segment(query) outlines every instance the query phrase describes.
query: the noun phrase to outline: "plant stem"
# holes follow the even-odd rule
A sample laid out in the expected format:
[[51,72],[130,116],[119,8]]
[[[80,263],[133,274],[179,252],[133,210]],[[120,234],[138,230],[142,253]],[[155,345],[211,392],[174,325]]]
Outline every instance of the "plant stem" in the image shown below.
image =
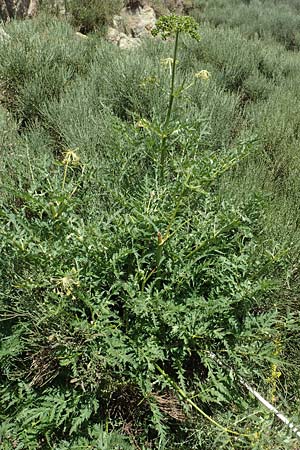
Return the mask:
[[62,190],[64,190],[65,186],[66,179],[68,168],[69,161],[67,161],[67,163],[65,165],[64,169],[64,173],[62,185]]
[[157,244],[156,257],[156,266],[158,272],[160,265],[160,264],[162,257],[163,244],[164,244],[163,238],[160,232],[158,230],[157,236],[158,240]]
[[166,152],[167,146],[166,146],[168,134],[167,135],[167,130],[170,120],[172,112],[174,100],[174,90],[175,82],[176,66],[176,62],[178,46],[179,31],[176,31],[173,59],[172,66],[171,87],[170,88],[169,103],[166,117],[163,128],[164,130],[164,134],[162,138],[161,145],[160,169],[160,181],[163,181],[164,177],[165,162],[166,156]]
[[168,107],[166,119],[164,125],[164,129],[168,126],[170,119],[172,111],[174,99],[174,90],[175,82],[176,64],[178,45],[179,31],[176,31],[173,60],[172,65],[172,71],[171,86],[169,100],[169,105]]
[[223,431],[230,434],[241,437],[241,436],[249,438],[253,437],[249,434],[246,434],[240,433],[223,426],[217,422],[208,415],[196,404],[190,399],[185,391],[173,380],[170,377],[161,367],[156,364],[155,365],[155,366],[160,373],[162,374],[165,379],[173,388],[177,393],[183,399],[188,403],[208,420],[217,427]]

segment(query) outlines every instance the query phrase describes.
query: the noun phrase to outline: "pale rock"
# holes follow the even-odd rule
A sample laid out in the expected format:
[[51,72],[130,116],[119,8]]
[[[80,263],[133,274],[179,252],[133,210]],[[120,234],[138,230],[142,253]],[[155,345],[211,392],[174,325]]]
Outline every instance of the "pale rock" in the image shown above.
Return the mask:
[[77,36],[82,39],[88,39],[88,36],[78,31],[74,33],[77,35],[75,36]]
[[178,14],[185,14],[189,12],[193,7],[193,1],[191,0],[164,0],[164,5],[168,8],[170,12]]
[[126,34],[135,38],[139,38],[149,36],[151,29],[155,26],[156,18],[155,12],[153,8],[147,5],[132,9],[130,8],[123,8],[120,15],[121,19],[119,21],[125,33]]
[[115,28],[111,27],[109,27],[107,32],[106,39],[110,42],[118,46],[123,49],[129,49],[135,47],[140,44],[140,39],[133,38],[129,36],[127,36],[124,32],[120,31]]
[[37,14],[38,10],[38,0],[30,0],[30,1],[27,12],[27,17],[31,18],[35,16]]
[[156,16],[154,9],[145,2],[138,0],[136,1],[131,1],[129,6],[123,8],[119,15],[114,16],[113,21],[113,27],[109,27],[107,34],[107,40],[119,46],[120,48],[125,49],[136,47],[141,43],[141,39],[151,35],[151,29],[155,26]]
[[123,33],[122,32],[120,38],[119,43],[119,47],[122,49],[129,49],[137,47],[141,42],[139,38],[134,38],[130,37]]
[[6,33],[1,25],[0,26],[0,42],[3,41],[10,39],[10,35]]

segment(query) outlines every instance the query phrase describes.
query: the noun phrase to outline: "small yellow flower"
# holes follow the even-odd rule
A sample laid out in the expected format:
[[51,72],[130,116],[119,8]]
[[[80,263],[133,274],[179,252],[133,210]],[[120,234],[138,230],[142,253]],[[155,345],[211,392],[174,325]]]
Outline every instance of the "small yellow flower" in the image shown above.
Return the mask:
[[138,128],[144,128],[148,129],[149,127],[149,122],[145,119],[141,118],[143,119],[141,119],[137,122],[136,122],[135,126]]
[[[171,75],[172,71],[172,67],[174,62],[174,59],[171,57],[167,57],[169,58],[161,59],[161,61],[160,62],[162,66],[168,67]],[[175,63],[176,64],[178,64],[178,60],[176,58]]]
[[211,73],[206,70],[202,70],[194,74],[195,78],[205,80],[209,80],[211,76]]
[[161,65],[166,66],[172,65],[173,63],[173,58],[171,57],[167,57],[169,58],[161,59],[160,63],[161,61]]
[[65,152],[64,153],[64,159],[62,160],[62,164],[65,165],[71,165],[75,166],[80,164],[80,158],[78,154],[77,154],[75,150],[70,149]]
[[142,79],[140,85],[142,87],[147,87],[149,85],[153,85],[158,86],[159,84],[159,82],[156,76],[149,76]]
[[73,294],[73,289],[80,286],[80,282],[78,278],[79,275],[77,270],[73,267],[70,272],[69,272],[64,276],[60,278],[55,278],[54,277],[53,282],[54,280],[56,285],[55,292],[62,296],[64,295],[68,296],[72,296],[72,298],[74,298],[72,294]]

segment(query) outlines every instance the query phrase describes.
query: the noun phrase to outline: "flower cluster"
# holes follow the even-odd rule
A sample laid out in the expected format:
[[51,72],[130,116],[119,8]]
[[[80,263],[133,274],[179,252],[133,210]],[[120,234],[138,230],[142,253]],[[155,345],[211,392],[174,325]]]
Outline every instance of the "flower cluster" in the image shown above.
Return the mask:
[[147,76],[141,80],[140,85],[142,87],[146,87],[150,85],[159,86],[159,81],[157,77],[155,76]]
[[192,17],[188,16],[179,16],[172,14],[173,15],[163,16],[157,20],[156,25],[151,32],[153,36],[161,35],[163,39],[167,39],[167,38],[172,36],[177,33],[183,32],[189,35],[194,39],[198,41],[200,40],[200,36],[198,32],[198,26],[196,22]]
[[209,72],[206,70],[202,70],[194,74],[195,78],[205,80],[209,80],[209,79],[211,76],[210,72]]
[[64,157],[62,161],[62,164],[65,165],[69,165],[76,166],[80,164],[80,158],[78,154],[77,154],[75,150],[70,149],[64,152]]

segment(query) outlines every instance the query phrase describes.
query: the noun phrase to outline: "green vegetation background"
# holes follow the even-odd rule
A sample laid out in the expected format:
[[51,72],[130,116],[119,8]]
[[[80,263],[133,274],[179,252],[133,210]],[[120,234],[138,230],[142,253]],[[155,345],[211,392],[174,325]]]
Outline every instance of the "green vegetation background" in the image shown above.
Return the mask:
[[[161,125],[166,115],[170,77],[161,60],[172,56],[173,42],[147,41],[132,51],[122,51],[105,42],[97,32],[82,40],[67,21],[45,14],[31,21],[14,21],[4,26],[11,39],[0,43],[0,217],[1,250],[0,449],[209,449],[297,449],[296,438],[240,387],[233,372],[220,366],[209,356],[212,351],[260,391],[295,422],[299,421],[299,341],[300,143],[299,85],[300,77],[300,9],[298,0],[241,1],[235,0],[196,1],[190,13],[199,23],[200,43],[181,36],[176,82],[178,86],[202,69],[211,72],[211,80],[194,83],[176,103],[172,124],[175,130],[168,142],[167,172],[163,183],[158,178],[159,136],[137,125],[141,119]],[[88,30],[97,29],[109,21],[112,11],[107,1],[93,26],[93,14],[71,16],[72,25],[80,27],[88,15]],[[213,424],[188,403],[177,387],[220,426]],[[159,236],[169,237],[161,248]]]

